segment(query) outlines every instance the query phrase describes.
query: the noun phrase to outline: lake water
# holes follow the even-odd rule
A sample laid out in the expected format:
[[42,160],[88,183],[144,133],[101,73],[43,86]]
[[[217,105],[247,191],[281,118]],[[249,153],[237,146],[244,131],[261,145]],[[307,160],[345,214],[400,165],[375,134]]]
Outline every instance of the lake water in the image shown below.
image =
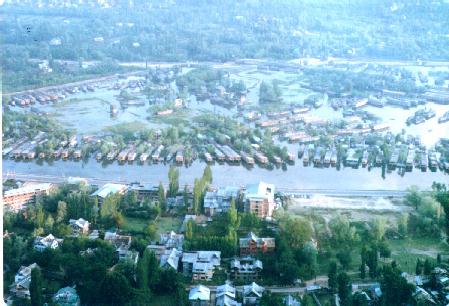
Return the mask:
[[[422,172],[415,168],[412,172],[401,176],[395,171],[387,174],[382,179],[382,168],[374,168],[370,170],[364,168],[355,169],[351,168],[324,168],[304,167],[298,159],[295,164],[286,168],[277,168],[270,170],[256,166],[250,170],[242,166],[215,163],[212,167],[214,185],[219,186],[229,185],[234,186],[239,186],[261,180],[274,184],[279,187],[295,189],[309,189],[364,190],[382,189],[389,190],[402,190],[411,185],[416,185],[424,189],[429,188],[433,181],[444,182],[449,182],[449,175],[442,172]],[[3,173],[12,172],[19,174],[29,174],[39,176],[60,177],[76,176],[103,180],[132,182],[137,181],[152,183],[168,182],[167,176],[169,165],[159,164],[149,164],[141,165],[137,163],[120,165],[116,162],[105,165],[90,158],[87,162],[79,161],[68,161],[56,160],[50,165],[46,162],[40,164],[36,162],[18,162],[11,160],[3,160]],[[204,162],[195,161],[192,165],[187,168],[183,166],[179,167],[181,184],[193,184],[194,179],[201,176],[205,166]]]
[[[213,164],[214,185],[241,185],[262,180],[287,188],[298,189],[320,188],[331,189],[404,189],[408,186],[415,185],[428,189],[433,181],[449,182],[449,175],[441,172],[423,172],[416,170],[401,177],[397,172],[386,173],[382,178],[382,169],[374,168],[370,170],[363,168],[358,169],[346,168],[345,169],[304,167],[298,159],[295,165],[282,168],[267,169],[256,166],[252,169],[225,164]],[[114,124],[138,122],[152,128],[166,126],[149,119],[148,105],[122,108],[116,98],[119,91],[108,90],[113,83],[105,84],[94,92],[80,93],[69,96],[78,100],[57,105],[36,106],[52,115],[66,127],[76,129],[78,133],[87,134],[101,131]],[[102,180],[121,181],[138,181],[154,183],[167,182],[168,165],[161,164],[151,165],[128,164],[122,165],[115,163],[105,165],[92,159],[85,161],[22,162],[5,159],[3,163],[3,173],[11,172],[49,177],[76,176]],[[384,122],[389,124],[391,131],[399,134],[403,128],[411,135],[420,135],[423,143],[430,147],[441,137],[449,137],[449,123],[437,124],[437,118],[449,110],[449,106],[438,105],[431,103],[426,106],[434,109],[438,116],[419,125],[406,126],[405,121],[416,109],[407,110],[391,107],[377,108],[368,106],[363,109],[377,116]],[[257,105],[260,81],[280,80],[284,100],[289,103],[301,103],[312,92],[299,86],[300,75],[282,72],[258,72],[255,66],[234,66],[229,68],[233,80],[244,80],[250,90],[247,97],[250,104]],[[192,96],[189,106],[191,116],[206,111],[232,117],[236,111],[212,105],[207,101],[198,103]],[[203,162],[196,161],[190,167],[179,167],[181,183],[192,184],[194,179],[201,176],[205,166]],[[310,111],[314,116],[330,120],[343,118],[341,111],[335,111],[325,103],[323,107]],[[119,111],[117,116],[111,117],[109,111],[110,105],[116,106]],[[297,145],[287,145],[291,153],[297,153]]]

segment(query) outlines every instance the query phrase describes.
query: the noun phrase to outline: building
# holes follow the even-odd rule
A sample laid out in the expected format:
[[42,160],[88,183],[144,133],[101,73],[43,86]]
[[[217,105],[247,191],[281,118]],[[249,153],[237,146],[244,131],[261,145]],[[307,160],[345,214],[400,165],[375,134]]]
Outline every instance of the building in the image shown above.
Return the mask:
[[129,191],[132,191],[136,193],[138,201],[142,201],[146,198],[156,200],[160,199],[159,198],[159,186],[150,184],[142,184],[138,182],[134,182],[129,185]]
[[39,268],[39,266],[35,263],[32,264],[28,266],[21,266],[19,270],[16,274],[14,279],[14,283],[10,286],[10,291],[11,295],[12,295],[19,298],[29,298],[30,296],[29,288],[31,280],[31,271],[35,268]]
[[293,296],[289,294],[288,296],[284,297],[283,301],[285,306],[301,306],[301,303],[295,298]]
[[34,245],[34,249],[41,252],[48,248],[54,249],[58,248],[63,241],[63,239],[59,239],[55,238],[52,234],[50,234],[45,237],[41,237],[39,236],[35,238]]
[[249,282],[247,281],[254,281],[259,280],[262,269],[263,269],[263,265],[261,261],[251,257],[247,257],[240,259],[234,258],[230,263],[230,275],[233,280]]
[[254,282],[253,282],[249,285],[247,285],[243,286],[243,305],[257,305],[262,296],[265,289]]
[[72,219],[69,220],[69,223],[72,229],[73,233],[78,234],[84,234],[84,235],[88,234],[89,230],[89,223],[88,221],[83,219],[84,218],[79,218],[78,220]]
[[229,210],[231,206],[231,202],[232,198],[237,199],[240,189],[241,188],[228,186],[229,187],[220,188],[216,191],[210,191],[206,193],[204,200],[204,205],[205,215],[212,216],[217,213],[225,212]]
[[216,290],[215,303],[216,306],[241,306],[241,303],[240,303],[236,301],[236,289],[228,282],[225,283],[225,284],[221,286],[217,286]]
[[160,235],[160,243],[161,245],[165,245],[166,248],[177,248],[178,250],[182,250],[184,239],[184,235],[182,234],[178,234],[173,231],[171,231]]
[[263,253],[270,252],[274,251],[275,247],[275,238],[260,238],[256,236],[253,232],[250,232],[246,238],[240,238],[239,241],[240,255],[243,256],[249,255],[256,254],[260,252]]
[[58,291],[53,297],[53,301],[56,305],[61,306],[79,306],[80,304],[80,299],[74,287],[68,287],[70,286],[59,289]]
[[105,233],[104,240],[112,244],[116,249],[117,255],[120,260],[125,260],[133,262],[135,264],[137,264],[138,258],[138,252],[133,251],[129,250],[132,241],[132,237],[127,235],[120,235],[113,231],[109,231]]
[[199,285],[192,288],[189,293],[189,299],[190,305],[195,306],[209,306],[210,304],[210,289],[205,286],[201,285]]
[[182,260],[183,270],[183,274],[187,276],[192,276],[192,280],[211,280],[213,276],[214,271],[216,267],[220,266],[221,258],[221,251],[198,251],[196,252],[187,252],[183,253]]
[[165,253],[167,249],[165,245],[151,244],[152,245],[148,245],[147,248],[148,250],[154,252],[157,259],[160,260],[163,254]]
[[274,196],[275,189],[273,184],[269,184],[262,182],[257,183],[259,184],[248,185],[244,193],[244,211],[248,213],[253,213],[262,218],[272,217],[273,212],[275,207]]
[[107,183],[102,187],[90,195],[98,199],[98,204],[101,205],[104,199],[109,196],[116,193],[123,194],[127,191],[127,186],[122,184]]
[[35,204],[37,199],[40,197],[48,195],[54,187],[51,183],[41,183],[39,184],[34,184],[28,185],[18,188],[9,190],[4,192],[3,197],[3,207],[7,210],[18,211],[31,204]]
[[182,257],[182,251],[178,251],[175,247],[170,250],[165,250],[163,254],[161,255],[160,260],[160,267],[163,268],[172,268],[176,271],[178,271],[179,262]]

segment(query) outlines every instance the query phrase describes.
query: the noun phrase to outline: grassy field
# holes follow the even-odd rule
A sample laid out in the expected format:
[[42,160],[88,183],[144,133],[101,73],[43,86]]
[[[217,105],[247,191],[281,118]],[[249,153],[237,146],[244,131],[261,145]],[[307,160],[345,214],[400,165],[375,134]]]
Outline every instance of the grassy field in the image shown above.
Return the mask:
[[179,218],[169,217],[159,217],[156,223],[157,225],[158,230],[158,234],[159,234],[172,230],[176,232],[178,231],[183,221]]
[[[182,223],[182,219],[174,217],[159,217],[156,222],[158,230],[156,234],[160,234],[172,230],[176,232],[178,231]],[[145,231],[144,230],[151,220],[147,219],[129,217],[125,217],[125,223],[122,229],[125,231],[136,232],[136,233]]]
[[392,259],[396,260],[403,271],[411,273],[415,271],[417,258],[426,259],[426,258],[436,260],[438,253],[443,254],[449,254],[449,245],[440,240],[431,238],[417,238],[409,239],[411,238],[403,240],[393,240],[387,241],[392,252]]
[[167,295],[163,296],[152,296],[151,301],[151,303],[147,305],[149,306],[174,306],[178,305],[173,295]]

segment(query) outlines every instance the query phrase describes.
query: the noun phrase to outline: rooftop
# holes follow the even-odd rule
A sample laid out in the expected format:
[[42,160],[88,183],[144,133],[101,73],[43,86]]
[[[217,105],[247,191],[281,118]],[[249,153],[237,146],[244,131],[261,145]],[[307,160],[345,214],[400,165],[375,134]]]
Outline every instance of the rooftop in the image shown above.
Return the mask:
[[109,183],[107,184],[106,184],[102,187],[92,194],[92,196],[98,196],[102,198],[105,198],[110,195],[116,193],[120,193],[125,191],[127,187],[126,185],[120,184]]

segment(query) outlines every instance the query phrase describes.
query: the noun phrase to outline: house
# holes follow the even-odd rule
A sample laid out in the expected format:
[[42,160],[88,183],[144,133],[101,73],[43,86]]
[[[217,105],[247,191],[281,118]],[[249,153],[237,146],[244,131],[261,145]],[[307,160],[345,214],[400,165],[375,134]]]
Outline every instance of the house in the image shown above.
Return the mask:
[[182,251],[179,251],[175,248],[170,249],[172,250],[167,250],[161,255],[160,260],[160,267],[163,268],[172,268],[176,271],[178,271],[179,262],[182,256]]
[[275,207],[274,196],[275,189],[273,184],[269,184],[262,182],[257,183],[259,184],[248,185],[244,193],[244,199],[243,197],[244,205],[244,211],[248,213],[253,213],[262,218],[272,217],[273,212]]
[[71,227],[73,232],[77,234],[88,234],[89,230],[89,223],[88,221],[83,219],[84,218],[79,218],[78,220],[72,219],[69,220],[69,223]]
[[236,289],[228,282],[225,283],[225,284],[221,286],[217,286],[216,290],[215,303],[216,306],[241,306],[241,303],[240,303],[236,301]]
[[301,303],[295,298],[291,295],[287,295],[289,296],[284,297],[283,302],[284,300],[284,305],[289,306],[301,306]]
[[55,238],[52,234],[50,234],[45,237],[43,237],[39,236],[35,238],[34,245],[34,249],[41,252],[48,248],[54,249],[58,248],[63,241],[63,239],[59,239]]
[[98,200],[98,204],[101,205],[104,199],[109,196],[117,193],[122,194],[126,193],[127,187],[128,186],[121,184],[108,183],[90,195],[93,197],[96,197]]
[[126,260],[131,261],[137,264],[138,258],[138,252],[132,251],[129,250],[132,241],[132,237],[127,235],[120,235],[116,233],[118,232],[112,231],[107,231],[104,236],[104,240],[112,244],[116,249],[117,255],[120,260]]
[[31,271],[35,268],[39,268],[39,266],[35,263],[32,264],[28,266],[21,266],[14,279],[14,283],[10,286],[10,294],[19,298],[29,298],[30,296],[29,288],[31,280]]
[[159,186],[150,184],[142,184],[138,182],[134,182],[129,185],[129,191],[132,191],[136,193],[138,201],[141,201],[146,198],[154,200],[158,200],[159,198]]
[[204,200],[204,205],[205,215],[212,216],[216,213],[227,212],[230,208],[232,199],[237,199],[240,189],[241,188],[229,186],[228,187],[220,188],[215,191],[207,191]]
[[165,245],[166,248],[177,248],[178,250],[182,250],[182,248],[184,240],[184,235],[182,234],[178,234],[173,231],[171,231],[160,235],[160,244]]
[[39,184],[35,184],[25,185],[19,188],[8,190],[3,193],[3,207],[7,210],[15,211],[16,212],[24,208],[28,205],[35,204],[37,199],[44,196],[48,195],[53,189],[55,185],[48,183],[41,183]]
[[199,285],[192,288],[189,293],[189,299],[190,305],[195,306],[206,306],[210,305],[210,289],[205,286],[201,285]]
[[246,282],[251,281],[255,281],[260,278],[260,274],[263,268],[263,265],[261,261],[251,257],[247,257],[242,259],[234,258],[230,263],[230,272],[232,280],[244,281]]
[[147,248],[149,251],[154,252],[155,255],[158,260],[160,260],[162,256],[165,252],[167,249],[165,245],[151,244],[153,245],[148,245]]
[[265,289],[254,282],[253,282],[249,285],[247,285],[243,286],[243,305],[257,305],[262,296]]
[[74,287],[68,287],[70,286],[59,289],[57,292],[53,297],[53,301],[56,305],[65,306],[79,306],[80,304],[80,299]]
[[249,255],[256,254],[260,252],[265,253],[274,251],[275,247],[275,238],[260,238],[256,236],[253,232],[250,232],[246,238],[239,238],[240,255],[243,256]]
[[187,276],[192,276],[192,280],[211,280],[213,276],[214,270],[216,267],[220,266],[221,258],[221,251],[198,251],[196,252],[185,252],[182,256],[183,274]]

